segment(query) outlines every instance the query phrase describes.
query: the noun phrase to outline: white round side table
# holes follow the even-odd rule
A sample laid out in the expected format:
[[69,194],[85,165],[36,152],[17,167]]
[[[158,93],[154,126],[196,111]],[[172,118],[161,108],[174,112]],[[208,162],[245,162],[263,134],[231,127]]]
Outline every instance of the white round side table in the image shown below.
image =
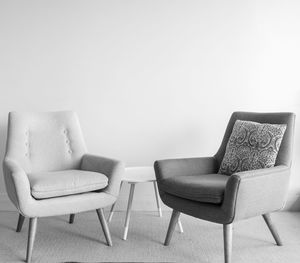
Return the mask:
[[[135,186],[138,183],[152,182],[154,186],[154,189],[155,193],[158,212],[158,213],[160,217],[162,216],[162,212],[160,204],[159,197],[158,189],[155,175],[153,167],[143,166],[145,167],[129,167],[125,169],[125,173],[121,183],[121,187],[124,181],[130,184],[130,190],[126,214],[125,224],[124,229],[123,240],[126,240],[127,238],[128,231],[131,211],[133,199]],[[114,212],[114,208],[116,203],[114,203],[111,208],[110,213],[108,218],[108,222],[111,222],[113,215]],[[182,234],[183,230],[182,225],[180,221],[180,219],[178,219],[178,224],[179,230]]]

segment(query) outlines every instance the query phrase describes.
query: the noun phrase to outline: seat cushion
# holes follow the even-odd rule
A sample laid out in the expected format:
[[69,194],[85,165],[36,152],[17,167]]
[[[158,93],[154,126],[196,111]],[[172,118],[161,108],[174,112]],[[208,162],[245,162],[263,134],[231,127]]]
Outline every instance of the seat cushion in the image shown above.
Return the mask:
[[108,179],[105,175],[100,173],[87,171],[77,170],[65,170],[61,171],[49,172],[44,172],[28,174],[28,176],[31,188],[31,193],[34,198],[38,199],[42,199],[54,197],[70,195],[98,190],[105,188],[108,184]]
[[181,176],[177,176],[165,179],[159,183],[161,189],[166,192],[170,194],[178,196],[183,198],[201,202],[218,204],[222,203],[225,189],[227,181],[230,177],[225,175],[219,174],[206,174],[204,175],[197,175]]

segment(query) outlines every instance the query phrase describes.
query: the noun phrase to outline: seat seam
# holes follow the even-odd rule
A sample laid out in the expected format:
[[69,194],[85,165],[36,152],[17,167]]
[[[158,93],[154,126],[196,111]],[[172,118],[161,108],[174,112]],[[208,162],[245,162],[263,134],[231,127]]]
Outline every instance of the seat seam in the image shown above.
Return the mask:
[[[224,192],[223,194],[205,194],[199,193],[201,194],[197,194],[197,196],[202,196],[206,197],[217,198],[216,196],[224,196]],[[187,196],[191,196],[191,197],[195,195],[190,195],[186,193],[180,192],[175,190],[171,191],[178,194],[186,195]],[[171,192],[167,190],[163,187],[162,187],[164,191],[169,192]]]
[[75,189],[77,190],[79,189],[88,187],[93,186],[98,186],[96,187],[104,185],[104,187],[108,186],[108,184],[87,184],[89,185],[85,185],[78,187],[77,187],[70,189],[61,189],[63,188],[52,190],[36,190],[33,188],[31,188],[32,191],[38,193],[52,192],[63,191],[71,191]]

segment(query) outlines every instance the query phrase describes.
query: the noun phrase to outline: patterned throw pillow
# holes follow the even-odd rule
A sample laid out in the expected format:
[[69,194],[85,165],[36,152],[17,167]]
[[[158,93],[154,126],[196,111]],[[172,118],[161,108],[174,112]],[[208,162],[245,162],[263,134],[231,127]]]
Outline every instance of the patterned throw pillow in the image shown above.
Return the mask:
[[248,121],[237,120],[234,125],[233,130],[226,147],[226,151],[224,156],[218,173],[221,174],[230,175],[237,172],[273,167],[275,165],[276,159],[286,127],[286,124],[264,124]]

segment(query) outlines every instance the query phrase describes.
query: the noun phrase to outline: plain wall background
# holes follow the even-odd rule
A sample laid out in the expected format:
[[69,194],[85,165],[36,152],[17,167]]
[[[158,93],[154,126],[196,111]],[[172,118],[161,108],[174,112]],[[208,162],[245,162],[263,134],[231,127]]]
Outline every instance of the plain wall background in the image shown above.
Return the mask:
[[[155,159],[179,157],[206,156],[214,154],[218,148],[231,113],[236,110],[255,111],[294,111],[298,116],[296,125],[294,162],[290,193],[300,193],[300,136],[299,132],[300,108],[300,1],[285,0],[233,1],[194,1],[190,0],[174,1],[57,1],[0,1],[0,159],[4,157],[8,111],[47,111],[71,109],[78,113],[90,152],[122,159],[129,165],[152,165]],[[152,188],[145,185],[138,189],[135,198],[155,206]],[[5,193],[2,172],[0,178],[0,192]],[[121,199],[126,201],[126,188],[122,191]]]

